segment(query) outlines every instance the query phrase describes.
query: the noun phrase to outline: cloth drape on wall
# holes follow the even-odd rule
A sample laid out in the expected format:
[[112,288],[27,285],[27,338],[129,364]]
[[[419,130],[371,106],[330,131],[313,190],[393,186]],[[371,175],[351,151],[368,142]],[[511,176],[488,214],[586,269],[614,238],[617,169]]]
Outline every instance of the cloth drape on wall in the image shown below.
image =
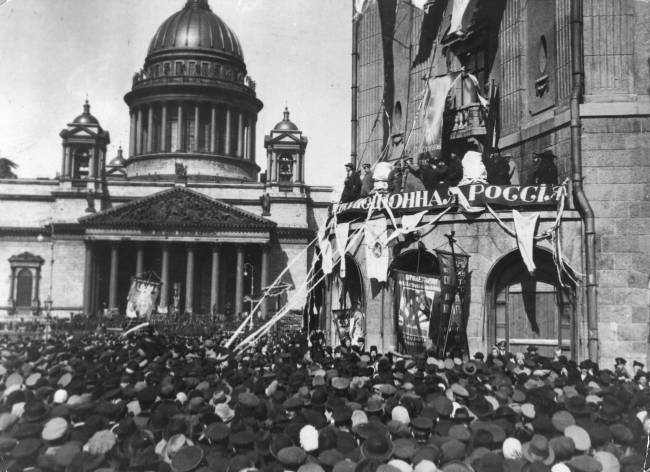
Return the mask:
[[366,269],[367,277],[376,279],[379,282],[385,282],[387,278],[389,259],[387,240],[386,221],[385,217],[373,220],[368,220],[365,225],[366,259]]

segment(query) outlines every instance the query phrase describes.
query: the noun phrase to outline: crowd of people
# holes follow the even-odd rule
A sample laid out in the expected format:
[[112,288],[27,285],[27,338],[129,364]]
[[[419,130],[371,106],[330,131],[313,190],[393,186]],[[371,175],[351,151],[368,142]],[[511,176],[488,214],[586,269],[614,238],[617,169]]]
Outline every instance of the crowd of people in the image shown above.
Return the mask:
[[477,352],[472,359],[437,358],[428,353],[412,357],[390,352],[381,355],[375,346],[327,346],[323,332],[315,332],[308,338],[298,331],[269,335],[249,350],[235,354],[220,332],[212,336],[180,337],[144,329],[126,336],[101,332],[77,336],[54,335],[48,338],[0,338],[1,365],[0,462],[6,471],[106,472],[131,470],[189,472],[193,471],[402,472],[487,472],[510,471],[638,472],[646,469],[650,399],[647,375],[639,362],[629,367],[621,357],[611,369],[588,360],[578,363],[565,357],[559,348],[553,357],[541,356],[533,345],[526,352],[510,353],[502,342],[486,356]]
[[[467,184],[477,181],[494,185],[520,185],[519,171],[512,154],[496,152],[484,159],[480,143],[469,144],[465,154],[461,155],[452,151],[446,159],[440,151],[428,151],[420,153],[415,161],[411,155],[407,155],[402,159],[395,161],[388,180],[387,189],[389,193],[411,192],[423,190],[433,191],[443,186],[448,187]],[[347,171],[340,202],[345,203],[369,196],[374,188],[373,171],[369,163],[363,163],[361,171],[356,170],[351,162],[345,165]],[[556,157],[550,150],[534,155],[531,175],[527,180],[529,185],[558,185],[558,172],[555,162]],[[467,164],[471,157],[478,161],[470,167],[481,167],[478,171],[467,172]]]

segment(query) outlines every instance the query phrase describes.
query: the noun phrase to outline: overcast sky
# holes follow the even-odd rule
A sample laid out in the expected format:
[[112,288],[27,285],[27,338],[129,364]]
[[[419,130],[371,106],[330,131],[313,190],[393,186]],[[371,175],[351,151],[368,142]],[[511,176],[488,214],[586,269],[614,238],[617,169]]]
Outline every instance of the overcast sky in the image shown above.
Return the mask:
[[[10,158],[19,164],[18,177],[53,177],[61,165],[61,144],[59,133],[74,117],[81,113],[83,101],[88,93],[92,112],[112,136],[107,158],[115,157],[118,145],[128,148],[129,114],[122,97],[130,88],[133,74],[142,67],[150,41],[160,24],[169,16],[183,7],[185,0],[8,0],[0,0],[0,156]],[[211,9],[225,21],[238,36],[242,45],[249,74],[257,83],[257,95],[265,105],[258,118],[256,147],[259,165],[265,169],[263,137],[280,120],[286,101],[291,113],[291,118],[310,139],[306,155],[306,177],[308,183],[339,186],[350,151],[350,92],[351,8],[348,0],[210,0]]]

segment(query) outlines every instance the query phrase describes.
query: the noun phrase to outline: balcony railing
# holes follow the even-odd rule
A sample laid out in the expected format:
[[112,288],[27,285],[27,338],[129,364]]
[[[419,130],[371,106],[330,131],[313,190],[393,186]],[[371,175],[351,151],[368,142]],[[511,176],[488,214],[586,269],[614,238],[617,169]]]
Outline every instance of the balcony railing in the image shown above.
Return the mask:
[[455,109],[450,109],[445,112],[445,124],[450,133],[450,139],[453,140],[465,138],[472,136],[484,136],[486,133],[486,125],[485,120],[487,113],[485,109],[483,109],[479,103],[474,103]]
[[158,75],[160,76],[148,75],[142,71],[133,75],[133,87],[136,88],[154,85],[181,85],[194,84],[214,86],[221,86],[225,88],[235,88],[239,89],[244,88],[254,93],[256,88],[256,82],[247,75],[242,78],[236,77],[230,80],[225,78],[212,77],[203,75],[180,74]]

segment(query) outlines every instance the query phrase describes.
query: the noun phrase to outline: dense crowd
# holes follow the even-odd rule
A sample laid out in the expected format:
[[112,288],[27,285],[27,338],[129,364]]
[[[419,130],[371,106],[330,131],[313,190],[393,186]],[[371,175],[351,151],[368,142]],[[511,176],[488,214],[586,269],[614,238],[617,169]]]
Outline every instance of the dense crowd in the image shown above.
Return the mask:
[[123,337],[99,332],[81,337],[55,335],[48,339],[0,338],[1,381],[0,454],[2,470],[75,472],[106,471],[286,471],[481,472],[518,471],[637,472],[644,470],[649,426],[650,395],[644,366],[636,362],[629,370],[625,359],[618,359],[612,369],[601,368],[589,359],[577,364],[557,351],[554,357],[541,357],[532,345],[525,353],[509,353],[499,344],[487,356],[477,353],[472,360],[440,359],[426,353],[413,357],[356,346],[331,349],[320,332],[308,338],[297,332],[266,337],[251,350],[236,355],[224,346],[226,338],[169,336],[149,331]]

